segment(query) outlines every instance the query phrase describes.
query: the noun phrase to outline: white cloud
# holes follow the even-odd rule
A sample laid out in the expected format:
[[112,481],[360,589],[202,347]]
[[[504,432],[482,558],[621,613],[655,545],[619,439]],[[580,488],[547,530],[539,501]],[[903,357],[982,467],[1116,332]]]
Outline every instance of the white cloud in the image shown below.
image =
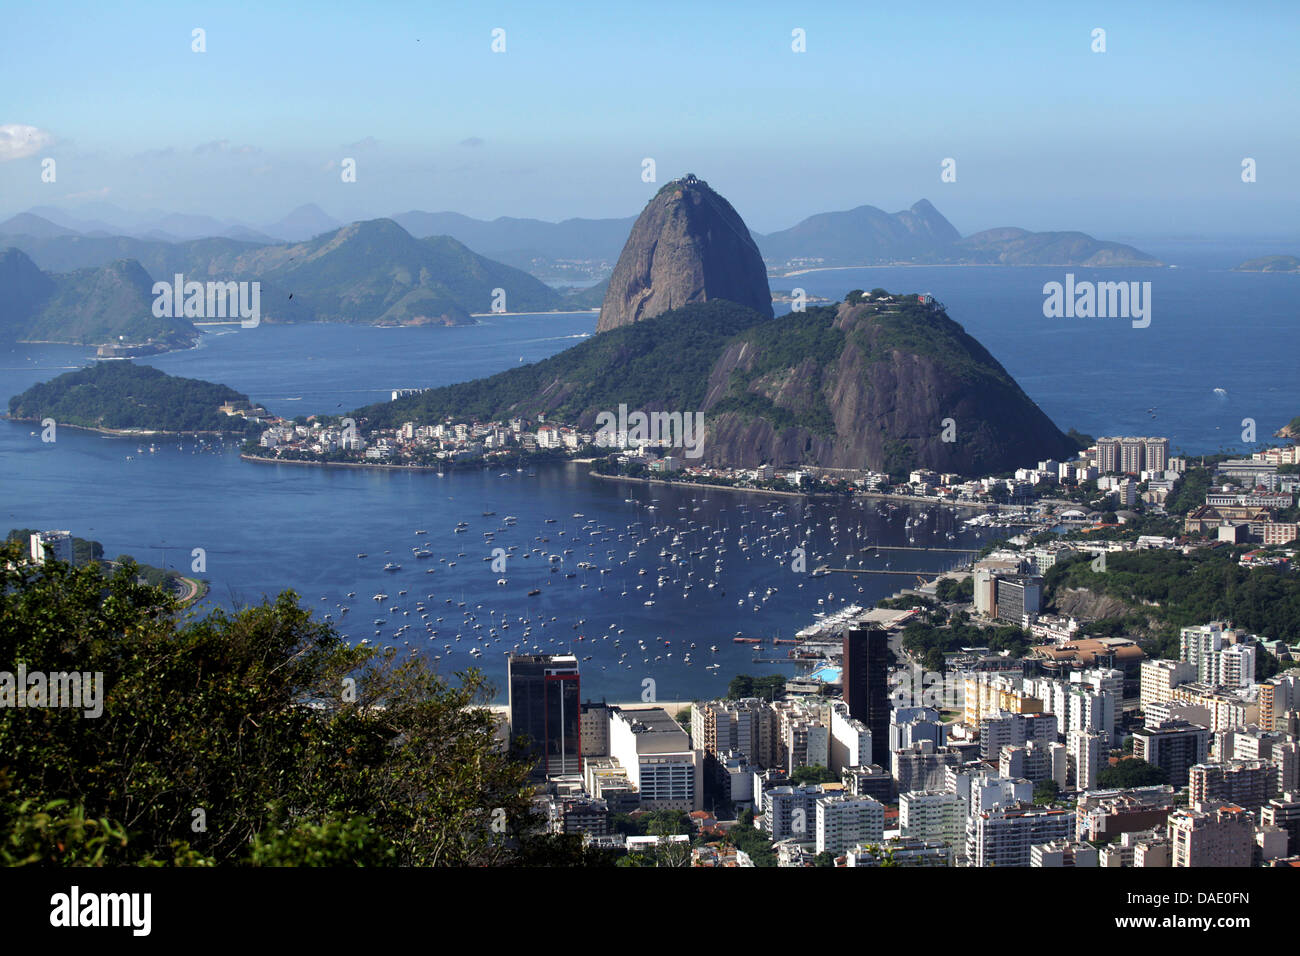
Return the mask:
[[24,158],[35,154],[53,142],[54,138],[50,133],[33,126],[21,124],[0,124],[0,162]]

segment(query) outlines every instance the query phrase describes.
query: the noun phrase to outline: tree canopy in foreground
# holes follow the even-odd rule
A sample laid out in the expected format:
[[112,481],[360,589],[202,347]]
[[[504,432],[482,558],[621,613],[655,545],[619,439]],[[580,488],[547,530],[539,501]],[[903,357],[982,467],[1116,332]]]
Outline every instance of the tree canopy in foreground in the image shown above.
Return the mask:
[[591,862],[578,843],[537,834],[526,770],[494,743],[495,728],[482,675],[472,670],[448,680],[420,655],[351,647],[330,625],[313,619],[291,592],[240,611],[185,615],[166,591],[139,583],[130,564],[106,576],[101,568],[24,564],[16,544],[0,552],[0,671],[103,673],[102,715],[65,707],[0,707],[0,865],[488,865]]

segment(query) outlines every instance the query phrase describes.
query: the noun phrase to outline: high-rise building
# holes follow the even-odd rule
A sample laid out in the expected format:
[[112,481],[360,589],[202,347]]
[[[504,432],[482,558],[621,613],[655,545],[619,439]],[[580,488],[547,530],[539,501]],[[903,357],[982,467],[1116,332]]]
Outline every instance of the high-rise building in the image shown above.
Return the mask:
[[1173,849],[1172,865],[1176,867],[1247,867],[1251,865],[1254,847],[1254,821],[1250,812],[1236,805],[1213,802],[1191,808],[1182,808],[1171,814],[1168,823],[1169,836]]
[[1254,684],[1256,652],[1253,644],[1238,640],[1245,633],[1229,630],[1220,622],[1212,622],[1206,625],[1181,628],[1180,637],[1180,659],[1197,667],[1199,682],[1231,688]]
[[811,843],[815,841],[816,803],[826,793],[820,785],[803,785],[799,786],[779,786],[762,791],[763,811],[762,827],[774,843],[792,838],[800,842]]
[[1248,811],[1254,811],[1261,808],[1270,794],[1270,778],[1275,776],[1273,769],[1267,762],[1258,760],[1232,760],[1225,763],[1199,764],[1189,768],[1189,799],[1193,805],[1213,801],[1237,805]]
[[775,711],[769,702],[760,698],[745,698],[737,700],[724,700],[692,704],[691,730],[692,746],[712,756],[737,751],[744,754],[752,765],[765,768],[776,765],[777,736]]
[[689,812],[703,808],[703,751],[692,749],[689,734],[661,707],[646,708],[621,708],[614,711],[610,727],[610,753],[627,772],[629,780],[639,791],[641,810],[673,809]]
[[928,841],[936,839],[954,847],[959,846],[963,838],[965,822],[965,809],[962,799],[954,792],[935,790],[905,792],[899,795],[899,824],[902,836]]
[[582,702],[580,720],[581,750],[584,760],[599,756],[609,756],[609,725],[612,712],[611,707],[603,702],[589,702]]
[[1165,471],[1169,463],[1169,438],[1145,438],[1145,455],[1144,470],[1157,473]]
[[572,655],[510,655],[508,659],[508,679],[511,737],[524,753],[536,761],[534,774],[547,777],[581,773],[581,699],[577,657]]
[[1113,473],[1139,474],[1144,471],[1151,472],[1162,472],[1171,466],[1169,454],[1169,439],[1164,437],[1148,437],[1124,436],[1124,437],[1098,437],[1095,446],[1087,452],[1102,474]]
[[1101,473],[1106,474],[1120,471],[1120,439],[1103,437],[1098,439],[1095,446],[1095,454],[1094,461]]
[[851,627],[843,637],[842,659],[843,669],[842,675],[843,699],[848,706],[849,716],[864,723],[870,732],[872,749],[871,762],[884,766],[889,764],[890,756],[888,746],[891,705],[888,682],[889,656],[886,631],[877,627],[868,625]]
[[943,721],[939,710],[929,707],[897,707],[892,711],[890,729],[890,752],[906,748],[922,740],[929,740],[937,747],[943,747],[947,741],[948,724]]
[[1022,778],[1038,783],[1051,779],[1062,789],[1067,785],[1068,760],[1066,747],[1060,743],[1031,740],[1024,744],[1003,746],[999,758],[999,775],[1008,778]]
[[1074,728],[1067,733],[1067,745],[1070,764],[1073,771],[1076,790],[1091,790],[1099,787],[1099,777],[1106,764],[1108,753],[1108,738],[1106,734]]
[[70,530],[51,530],[30,534],[30,559],[37,564],[44,564],[46,560],[54,560],[70,564],[74,563],[73,539]]
[[1280,729],[1287,712],[1300,709],[1300,669],[1293,668],[1285,672],[1270,678],[1259,685],[1259,724],[1265,730]]
[[1026,804],[1002,806],[973,814],[969,819],[967,827],[967,857],[973,867],[1029,867],[1032,860],[1032,848],[1037,845],[1070,840],[1074,826],[1074,818],[1071,811],[1035,808]]
[[831,704],[829,754],[829,769],[838,772],[846,768],[870,765],[872,756],[871,734],[865,723],[850,716],[847,704],[841,701]]
[[1182,720],[1171,720],[1161,722],[1155,726],[1135,729],[1133,755],[1168,772],[1170,784],[1179,788],[1187,786],[1190,768],[1205,761],[1208,754],[1210,731],[1205,727]]
[[1287,831],[1289,839],[1289,847],[1292,853],[1300,853],[1300,793],[1288,792],[1270,800],[1261,810],[1261,820],[1264,825],[1277,827]]
[[871,797],[838,793],[817,798],[815,806],[815,836],[817,852],[830,852],[838,854],[860,843],[879,843],[884,837],[884,805]]
[[1120,439],[1120,447],[1119,451],[1120,463],[1119,471],[1128,474],[1138,474],[1143,470],[1145,463],[1146,438],[1126,437]]
[[996,578],[996,618],[1020,626],[1026,613],[1037,614],[1041,612],[1042,583],[1043,579],[1037,574],[1018,574]]
[[1140,668],[1140,706],[1144,710],[1153,703],[1162,704],[1170,702],[1173,698],[1173,689],[1177,686],[1197,679],[1197,667],[1185,660],[1175,661],[1160,659],[1142,661]]
[[893,778],[900,793],[912,790],[944,789],[948,769],[959,767],[963,760],[961,754],[949,748],[936,748],[932,741],[921,740],[908,747],[899,749],[891,754],[891,768]]
[[984,719],[980,724],[980,757],[985,760],[998,760],[1005,746],[1020,746],[1031,740],[1044,744],[1057,742],[1058,724],[1056,715],[1043,713],[1021,714],[1002,713]]

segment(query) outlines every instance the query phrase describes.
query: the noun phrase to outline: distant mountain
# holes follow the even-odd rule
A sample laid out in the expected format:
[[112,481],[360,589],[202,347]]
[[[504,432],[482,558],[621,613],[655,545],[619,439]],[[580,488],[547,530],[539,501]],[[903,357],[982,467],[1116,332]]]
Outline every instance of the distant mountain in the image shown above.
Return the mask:
[[155,368],[126,361],[103,362],[63,374],[47,382],[36,385],[9,400],[9,417],[21,420],[40,420],[49,416],[60,424],[108,430],[138,429],[169,432],[196,431],[243,433],[254,427],[241,416],[229,416],[218,410],[225,403],[249,406],[249,397],[224,385],[169,375]]
[[[1152,257],[1126,245],[1101,241],[1077,232],[1032,232],[1012,227],[987,230],[963,239],[953,225],[926,199],[901,212],[889,213],[871,205],[813,215],[792,227],[766,235],[750,232],[769,268],[780,271],[798,268],[890,264],[1117,265],[1150,266],[1160,264]],[[558,223],[503,217],[487,222],[452,212],[432,213],[413,211],[391,217],[415,236],[448,234],[478,252],[539,275],[561,275],[564,260],[580,260],[595,264],[615,261],[636,219],[569,219]]]
[[0,341],[15,341],[23,339],[31,323],[45,302],[54,294],[55,281],[40,270],[30,258],[15,248],[0,249],[0,335]]
[[788,269],[901,263],[918,264],[962,264],[1068,266],[1159,266],[1161,262],[1129,245],[1100,241],[1080,232],[1032,232],[1014,227],[991,228],[962,239],[956,229],[925,199],[905,211],[889,215],[876,207],[862,206],[846,212],[818,214],[789,229],[756,238],[770,269]]
[[207,273],[209,260],[218,255],[232,256],[257,248],[260,244],[224,238],[199,239],[180,242],[124,236],[61,235],[39,236],[12,233],[0,227],[0,246],[12,246],[22,250],[43,270],[49,272],[67,272],[80,269],[101,267],[118,259],[129,258],[138,260],[153,277],[166,278],[178,272],[193,274]]
[[598,333],[643,320],[690,303],[724,299],[752,309],[769,319],[774,313],[765,268],[757,246],[737,211],[705,182],[689,175],[664,185],[636,219],[608,283],[596,329]]
[[46,237],[50,236],[75,234],[94,237],[127,236],[140,239],[175,243],[199,238],[220,237],[236,238],[262,243],[279,241],[240,223],[219,220],[211,216],[173,213],[158,213],[136,220],[111,205],[99,204],[100,209],[112,217],[109,221],[77,217],[51,206],[36,207],[0,224],[0,234]]
[[1080,232],[1033,232],[1013,227],[1003,227],[974,234],[956,243],[956,260],[972,264],[1111,267],[1124,266],[1154,267],[1163,263],[1129,245],[1100,241]]
[[1234,267],[1234,271],[1291,273],[1300,272],[1300,257],[1285,255],[1271,255],[1246,261]]
[[106,235],[128,234],[134,225],[134,221],[127,225],[128,218],[126,213],[111,204],[97,204],[93,212],[88,206],[80,210],[80,215],[74,215],[54,206],[39,206],[28,209],[27,213],[33,215],[80,234],[89,234],[96,233]]
[[871,264],[929,257],[953,246],[960,238],[959,232],[926,200],[921,200],[906,211],[890,214],[867,204],[847,211],[824,213],[812,216],[788,229],[756,238],[766,261],[771,265],[799,264],[803,260],[819,260],[816,264],[826,266]]
[[563,301],[563,308],[575,310],[598,309],[602,306],[610,281],[608,277],[600,282],[586,288],[568,291]]
[[[547,311],[562,308],[564,297],[529,274],[474,253],[449,236],[416,239],[391,220],[374,220],[345,226],[303,243],[266,245],[221,238],[168,242],[119,236],[99,238],[63,234],[41,237],[26,235],[0,237],[3,244],[12,244],[47,272],[72,274],[58,286],[69,296],[108,265],[123,259],[135,259],[152,280],[169,281],[176,273],[194,281],[261,281],[262,319],[269,322],[323,321],[386,324],[462,324],[472,322],[471,313],[493,311],[497,289],[503,290],[506,311]],[[66,341],[85,341],[89,326],[78,332]],[[98,287],[84,290],[92,301],[105,290]],[[8,288],[0,275],[0,301]]]
[[436,235],[450,236],[479,253],[518,264],[519,260],[535,255],[558,259],[615,259],[636,217],[613,219],[590,219],[574,218],[555,223],[535,219],[502,217],[489,221],[475,219],[453,212],[434,213],[411,211],[390,217],[413,235],[421,237]]
[[28,212],[19,214],[0,223],[0,234],[26,235],[41,238],[48,238],[60,236],[79,235],[77,231],[57,224],[49,219]]
[[[962,238],[952,224],[925,199],[894,214],[869,205],[811,216],[792,227],[766,235],[750,232],[768,269],[777,274],[805,268],[892,264],[954,264],[1142,267],[1161,265],[1155,258],[1131,246],[1099,240],[1079,232],[1032,232],[1011,226],[990,229]],[[102,201],[79,208],[77,217],[51,206],[35,207],[0,224],[0,238],[27,251],[42,268],[60,271],[102,265],[121,257],[138,258],[152,274],[156,266],[170,269],[188,255],[129,244],[124,237],[148,244],[179,245],[197,238],[220,238],[260,245],[305,241],[336,230],[344,225],[313,204],[302,205],[280,220],[260,228],[207,216],[152,211],[136,217]],[[407,211],[390,217],[415,237],[449,236],[477,253],[560,285],[608,277],[634,224],[635,217],[595,219],[573,218],[557,222],[508,217],[485,221],[452,212]]]
[[282,241],[296,242],[313,238],[317,236],[337,229],[344,224],[330,216],[314,203],[310,203],[297,207],[281,219],[263,227],[262,232]]
[[191,345],[198,334],[188,320],[153,316],[152,280],[137,260],[120,260],[101,267],[54,275],[44,274],[21,250],[9,248],[0,253],[0,336],[8,340],[54,342],[93,345],[116,343],[122,338],[131,343],[154,342],[171,348]]
[[562,297],[529,274],[478,255],[448,236],[418,240],[390,219],[353,223],[303,243],[262,247],[216,258],[208,267],[241,278],[258,278],[289,294],[317,320],[382,324],[462,324],[470,322],[470,313],[492,311],[495,289],[503,289],[505,311],[544,311],[559,308]]

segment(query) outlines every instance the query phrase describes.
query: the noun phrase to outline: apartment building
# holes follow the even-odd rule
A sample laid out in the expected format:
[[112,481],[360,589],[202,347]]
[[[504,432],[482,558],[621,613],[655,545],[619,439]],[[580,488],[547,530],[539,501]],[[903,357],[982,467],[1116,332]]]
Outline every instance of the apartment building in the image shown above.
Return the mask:
[[860,843],[876,843],[882,840],[884,835],[884,805],[869,796],[855,796],[844,793],[825,795],[815,801],[815,845],[818,853],[829,852],[839,854]]
[[1172,865],[1176,867],[1249,867],[1252,861],[1255,830],[1253,819],[1249,811],[1231,804],[1208,803],[1194,808],[1182,808],[1169,815],[1168,832],[1172,850]]

